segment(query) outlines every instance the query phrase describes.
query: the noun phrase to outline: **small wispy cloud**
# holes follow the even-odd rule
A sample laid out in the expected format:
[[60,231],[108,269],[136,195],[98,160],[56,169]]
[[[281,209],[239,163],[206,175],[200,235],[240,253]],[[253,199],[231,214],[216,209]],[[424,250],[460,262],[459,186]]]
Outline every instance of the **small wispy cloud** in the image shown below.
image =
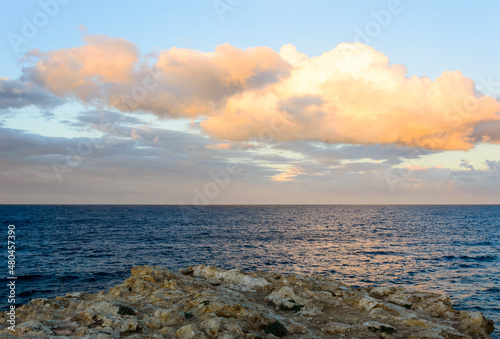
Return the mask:
[[303,170],[298,167],[294,167],[289,169],[285,172],[272,176],[272,180],[275,181],[291,181],[297,176],[300,174],[304,174]]
[[474,168],[470,163],[470,162],[464,159],[463,159],[460,164],[459,166],[467,169],[474,170]]

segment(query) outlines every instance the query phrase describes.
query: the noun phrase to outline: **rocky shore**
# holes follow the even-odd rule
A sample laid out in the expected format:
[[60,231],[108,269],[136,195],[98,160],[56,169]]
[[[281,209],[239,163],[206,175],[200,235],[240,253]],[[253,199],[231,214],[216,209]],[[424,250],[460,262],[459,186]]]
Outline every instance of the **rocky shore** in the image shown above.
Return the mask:
[[[459,311],[452,308],[448,296],[394,287],[376,287],[356,289],[323,276],[304,276],[284,275],[266,272],[242,272],[238,270],[225,270],[210,266],[199,265],[174,272],[160,267],[139,266],[132,269],[132,276],[108,291],[92,294],[81,292],[71,293],[52,299],[35,299],[17,309],[15,331],[8,330],[5,320],[0,325],[0,338],[198,338],[272,338],[276,337],[303,338],[489,338],[494,328],[492,320],[486,320],[480,312]],[[6,320],[7,312],[2,312],[1,317]]]

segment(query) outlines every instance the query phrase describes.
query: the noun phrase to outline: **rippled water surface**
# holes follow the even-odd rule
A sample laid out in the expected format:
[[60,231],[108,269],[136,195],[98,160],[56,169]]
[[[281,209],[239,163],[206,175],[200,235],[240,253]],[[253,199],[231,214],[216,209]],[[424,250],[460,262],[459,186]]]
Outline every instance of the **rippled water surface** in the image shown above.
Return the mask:
[[[136,265],[158,265],[173,269],[198,264],[210,264],[226,268],[239,268],[247,270],[270,270],[288,273],[313,273],[327,275],[352,285],[398,285],[445,293],[451,296],[458,309],[479,310],[500,325],[500,206],[219,206],[195,208],[190,206],[38,206],[2,205],[0,211],[6,245],[8,224],[16,224],[17,250],[18,302],[25,303],[33,298],[54,296],[80,290],[91,292],[109,288],[122,281],[130,275],[130,268]],[[7,299],[2,298],[0,303],[5,310]]]

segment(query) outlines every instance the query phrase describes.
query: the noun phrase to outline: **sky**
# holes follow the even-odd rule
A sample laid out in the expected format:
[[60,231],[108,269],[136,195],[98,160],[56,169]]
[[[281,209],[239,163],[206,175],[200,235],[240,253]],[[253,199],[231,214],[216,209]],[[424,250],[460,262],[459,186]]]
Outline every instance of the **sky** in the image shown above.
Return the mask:
[[43,0],[15,2],[1,1],[0,25],[0,203],[13,204],[262,204],[500,204],[500,47],[498,43],[500,3],[493,1],[320,1],[201,0],[197,1],[112,1]]

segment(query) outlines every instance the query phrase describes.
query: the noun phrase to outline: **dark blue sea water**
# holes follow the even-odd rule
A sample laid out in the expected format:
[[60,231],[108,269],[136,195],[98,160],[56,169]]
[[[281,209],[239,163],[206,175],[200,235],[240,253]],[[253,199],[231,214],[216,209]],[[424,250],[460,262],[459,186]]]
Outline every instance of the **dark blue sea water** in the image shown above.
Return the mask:
[[[4,267],[2,277],[7,277],[7,225],[16,225],[16,248],[17,301],[24,304],[33,298],[52,297],[74,291],[94,292],[112,287],[129,276],[131,267],[138,265],[158,265],[173,269],[204,263],[226,268],[240,268],[246,270],[270,270],[288,273],[323,274],[353,285],[397,285],[450,294],[457,309],[480,311],[500,326],[500,206],[218,206],[197,208],[190,206],[44,206],[2,205],[0,209],[1,222],[0,243],[4,242]],[[0,305],[5,309],[8,300],[0,298]]]

